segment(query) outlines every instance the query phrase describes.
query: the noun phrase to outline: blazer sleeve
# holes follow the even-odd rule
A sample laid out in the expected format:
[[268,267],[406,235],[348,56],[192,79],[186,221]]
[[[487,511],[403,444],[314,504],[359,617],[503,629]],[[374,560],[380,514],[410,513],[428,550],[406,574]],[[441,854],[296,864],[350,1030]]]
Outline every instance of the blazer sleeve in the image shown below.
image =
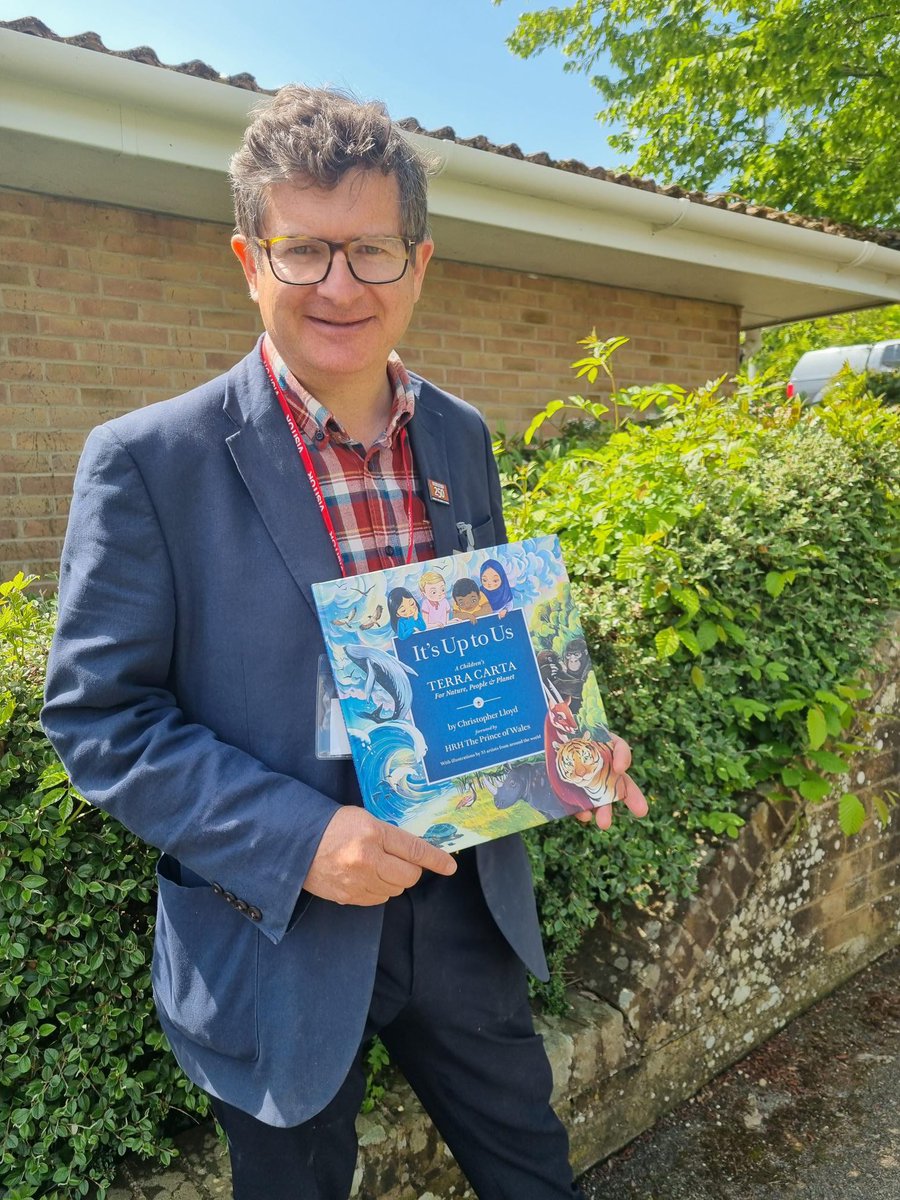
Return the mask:
[[251,755],[218,739],[211,729],[186,719],[169,684],[176,620],[173,574],[164,534],[143,479],[128,450],[107,426],[92,432],[79,466],[61,568],[58,623],[49,658],[42,724],[76,785],[89,801],[113,815],[145,841],[165,851],[245,906],[241,910],[276,944],[290,927],[303,883],[325,828],[340,805],[297,779],[270,770]]

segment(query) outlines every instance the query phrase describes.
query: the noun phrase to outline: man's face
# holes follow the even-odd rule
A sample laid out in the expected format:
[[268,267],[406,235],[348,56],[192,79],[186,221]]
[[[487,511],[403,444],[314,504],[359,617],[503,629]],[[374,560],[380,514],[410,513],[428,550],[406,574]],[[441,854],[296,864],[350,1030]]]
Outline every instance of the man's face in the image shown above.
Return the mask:
[[[265,327],[290,370],[317,399],[337,389],[357,388],[363,396],[369,389],[383,387],[387,356],[405,333],[434,247],[430,241],[420,244],[403,277],[394,283],[375,285],[361,283],[353,277],[342,252],[336,251],[328,277],[319,284],[298,286],[282,283],[273,276],[263,251],[257,259],[244,238],[237,234],[232,240],[233,249],[241,261],[252,297],[259,305]],[[340,243],[364,235],[402,236],[398,185],[394,177],[366,171],[349,172],[332,191],[292,182],[279,183],[269,188],[262,237],[302,234]]]

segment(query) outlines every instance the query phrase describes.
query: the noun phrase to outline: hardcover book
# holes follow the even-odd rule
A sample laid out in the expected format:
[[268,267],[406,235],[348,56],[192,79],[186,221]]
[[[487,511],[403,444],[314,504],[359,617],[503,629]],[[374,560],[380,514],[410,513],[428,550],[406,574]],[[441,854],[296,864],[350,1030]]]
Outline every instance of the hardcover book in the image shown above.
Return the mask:
[[452,851],[614,801],[611,746],[602,703],[557,538],[541,537],[316,584],[313,588],[332,672],[319,696],[319,752],[329,757],[352,753],[365,805],[374,815]]

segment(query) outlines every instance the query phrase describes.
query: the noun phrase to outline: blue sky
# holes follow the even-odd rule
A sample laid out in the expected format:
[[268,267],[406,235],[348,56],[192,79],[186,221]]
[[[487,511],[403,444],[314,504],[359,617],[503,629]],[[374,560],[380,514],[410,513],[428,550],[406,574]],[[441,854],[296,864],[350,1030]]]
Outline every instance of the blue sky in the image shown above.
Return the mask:
[[35,15],[62,37],[94,30],[109,49],[122,50],[148,44],[171,65],[199,57],[224,75],[248,71],[266,88],[294,80],[347,87],[363,97],[384,99],[395,117],[415,116],[427,129],[450,124],[461,138],[481,134],[498,143],[517,142],[527,154],[544,149],[555,158],[573,158],[611,168],[622,164],[607,144],[605,130],[594,118],[600,99],[584,77],[564,73],[562,56],[555,51],[526,62],[514,56],[504,44],[521,10],[541,4],[507,0],[497,8],[488,0],[307,0],[258,0],[250,5],[219,0],[158,0],[144,5],[115,0],[0,0],[0,20]]

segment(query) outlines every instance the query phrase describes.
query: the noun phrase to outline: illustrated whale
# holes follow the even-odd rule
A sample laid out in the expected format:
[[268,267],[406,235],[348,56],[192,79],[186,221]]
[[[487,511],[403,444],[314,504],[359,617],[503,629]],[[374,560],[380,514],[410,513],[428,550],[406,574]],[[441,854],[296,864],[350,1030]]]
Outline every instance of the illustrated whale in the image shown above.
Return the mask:
[[409,716],[412,702],[412,690],[408,675],[418,674],[413,669],[385,652],[358,643],[345,646],[344,651],[350,661],[364,672],[366,677],[362,690],[366,699],[371,699],[376,686],[380,687],[393,701],[393,712],[385,712],[382,705],[375,711],[361,715],[374,722],[403,721]]

